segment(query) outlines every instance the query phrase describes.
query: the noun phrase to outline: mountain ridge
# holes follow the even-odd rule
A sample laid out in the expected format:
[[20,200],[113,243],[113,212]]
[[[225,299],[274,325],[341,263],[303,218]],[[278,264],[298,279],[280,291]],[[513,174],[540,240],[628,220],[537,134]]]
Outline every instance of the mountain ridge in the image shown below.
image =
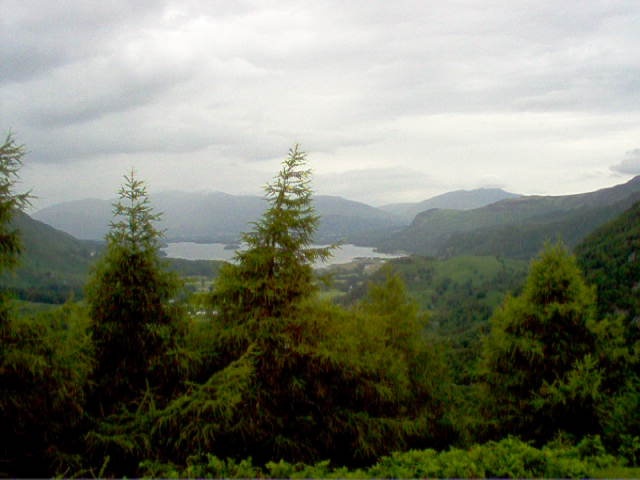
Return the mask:
[[400,203],[383,205],[379,208],[385,211],[399,215],[406,219],[413,220],[416,216],[422,212],[435,209],[469,210],[482,207],[505,199],[521,197],[521,195],[508,192],[504,190],[496,188],[481,188],[469,190],[457,190],[438,195],[419,202]]
[[[231,243],[238,241],[241,233],[251,230],[251,224],[260,218],[267,205],[263,197],[248,195],[233,195],[222,192],[189,192],[172,191],[155,194],[151,199],[154,210],[163,214],[158,228],[164,229],[167,241],[186,241]],[[365,204],[340,197],[319,195],[314,198],[314,205],[321,218],[315,241],[329,243],[346,240],[352,236],[374,231],[393,229],[408,224],[399,217]],[[82,239],[98,240],[104,238],[112,218],[112,200],[85,199],[56,204],[33,213],[32,217]]]
[[571,246],[600,225],[610,220],[630,206],[640,195],[640,176],[622,184],[590,192],[561,196],[527,196],[499,201],[481,208],[465,211],[433,209],[418,214],[407,228],[385,239],[379,240],[374,246],[386,251],[402,250],[421,255],[444,257],[462,254],[504,255],[506,250],[515,258],[530,258],[536,254],[546,239],[564,239]]

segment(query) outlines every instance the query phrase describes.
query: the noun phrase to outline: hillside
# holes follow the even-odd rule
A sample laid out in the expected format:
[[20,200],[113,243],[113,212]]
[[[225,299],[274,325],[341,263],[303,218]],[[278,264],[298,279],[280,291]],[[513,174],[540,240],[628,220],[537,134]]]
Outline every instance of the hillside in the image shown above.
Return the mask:
[[[241,233],[250,230],[250,224],[261,216],[266,204],[261,197],[232,195],[219,192],[209,193],[163,192],[152,197],[154,209],[164,214],[159,228],[165,229],[167,241],[236,242]],[[316,242],[325,243],[346,240],[353,236],[374,231],[386,231],[408,224],[395,215],[361,203],[331,196],[317,196],[314,200],[317,213],[322,217],[316,236]],[[34,213],[33,217],[79,238],[96,240],[104,238],[112,217],[111,201],[90,199],[56,204]]]
[[482,255],[498,255],[524,259],[530,258],[536,254],[547,239],[563,239],[568,245],[573,246],[598,227],[615,217],[640,199],[640,176],[624,184],[588,193],[564,196],[530,196],[505,200],[477,209],[464,211],[444,210],[429,210],[418,215],[409,227],[377,243],[378,247],[388,251],[402,250],[423,255],[445,257],[465,254]]
[[598,302],[600,313],[625,312],[629,319],[637,319],[640,314],[640,298],[638,294],[640,286],[640,201],[608,223],[604,225],[588,236],[575,249],[575,253],[588,281],[596,286],[598,291]]
[[420,213],[432,209],[468,210],[479,208],[503,200],[511,198],[517,198],[520,196],[500,189],[482,188],[471,190],[459,190],[445,193],[417,203],[400,203],[381,206],[380,209],[399,216],[410,222]]
[[2,274],[2,284],[23,299],[48,303],[57,303],[65,301],[70,295],[81,296],[90,266],[102,248],[99,243],[79,240],[66,233],[31,218],[26,214],[19,212],[14,217],[13,225],[20,231],[23,247],[23,251],[18,268],[13,272]]

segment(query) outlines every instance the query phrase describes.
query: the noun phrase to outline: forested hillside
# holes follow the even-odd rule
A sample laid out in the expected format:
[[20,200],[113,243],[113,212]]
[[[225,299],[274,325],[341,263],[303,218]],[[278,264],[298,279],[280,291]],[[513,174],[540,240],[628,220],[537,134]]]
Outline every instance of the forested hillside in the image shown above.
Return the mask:
[[[638,476],[640,461],[640,396],[638,338],[620,303],[599,300],[587,279],[620,274],[631,279],[637,271],[624,269],[636,263],[636,209],[594,235],[580,250],[580,262],[563,243],[546,243],[530,263],[498,256],[441,258],[408,257],[385,264],[362,262],[333,271],[335,287],[324,287],[312,265],[331,254],[331,248],[319,248],[312,243],[321,218],[315,209],[305,152],[294,146],[265,190],[265,208],[242,238],[246,245],[233,262],[220,266],[214,284],[186,290],[180,277],[162,258],[159,216],[144,184],[133,171],[125,176],[104,247],[97,251],[22,216],[29,196],[15,191],[24,150],[10,136],[0,148],[0,271],[7,276],[27,254],[33,227],[40,239],[59,239],[55,252],[76,252],[79,266],[90,257],[94,264],[85,286],[86,299],[40,313],[19,314],[3,282],[0,303],[0,435],[11,442],[0,442],[0,477],[275,477],[279,478],[550,477]],[[625,243],[602,268],[588,252],[616,247]],[[201,275],[208,264],[181,264],[193,276]],[[633,296],[636,283],[627,282]]]
[[530,259],[539,251],[547,240],[561,240],[573,247],[596,228],[614,218],[640,199],[640,176],[625,184],[584,194],[553,197],[527,197],[505,200],[480,208],[468,211],[432,210],[419,214],[408,228],[386,239],[379,239],[376,245],[388,251],[401,250],[423,255],[446,257],[457,255],[479,255],[508,256],[513,258]]
[[23,245],[23,253],[18,267],[15,271],[2,273],[3,285],[25,300],[49,303],[61,303],[74,296],[82,297],[90,266],[104,247],[98,242],[81,241],[48,225],[34,220],[22,212],[17,212],[11,223],[12,227],[20,231]]
[[580,244],[576,248],[576,254],[589,282],[597,287],[598,303],[601,315],[610,312],[619,312],[625,315],[629,322],[637,323],[640,313],[640,203],[636,203],[616,219],[600,228],[591,234]]

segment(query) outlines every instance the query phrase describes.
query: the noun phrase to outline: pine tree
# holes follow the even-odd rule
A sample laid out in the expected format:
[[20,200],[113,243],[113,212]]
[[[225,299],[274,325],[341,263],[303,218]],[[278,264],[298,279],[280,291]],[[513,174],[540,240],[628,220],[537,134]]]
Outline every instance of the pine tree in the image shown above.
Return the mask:
[[161,390],[170,388],[176,377],[177,361],[175,351],[181,329],[176,308],[171,302],[177,291],[178,284],[175,276],[164,269],[159,257],[159,240],[162,234],[154,225],[160,216],[154,213],[149,201],[144,183],[136,178],[133,171],[125,177],[125,182],[119,193],[119,199],[114,205],[114,219],[107,237],[107,251],[95,268],[87,288],[87,299],[92,320],[91,330],[95,346],[96,366],[94,374],[95,388],[93,394],[94,407],[106,413],[118,406],[138,398],[148,386]]

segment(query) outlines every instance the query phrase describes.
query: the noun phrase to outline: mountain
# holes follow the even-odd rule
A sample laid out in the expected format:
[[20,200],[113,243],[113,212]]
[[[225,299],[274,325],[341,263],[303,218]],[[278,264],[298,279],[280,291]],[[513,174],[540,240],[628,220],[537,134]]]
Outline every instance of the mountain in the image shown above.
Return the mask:
[[410,222],[420,213],[432,209],[468,210],[479,208],[502,200],[519,197],[519,195],[508,192],[501,189],[482,188],[471,190],[459,190],[450,192],[436,196],[418,203],[400,203],[381,206],[380,209],[399,216]]
[[463,254],[480,255],[496,255],[524,259],[533,257],[541,248],[545,240],[561,239],[571,246],[575,245],[599,226],[614,218],[640,198],[640,176],[624,184],[584,194],[561,196],[527,196],[504,200],[476,209],[463,211],[434,209],[423,212],[417,216],[409,227],[383,240],[379,240],[375,246],[387,251],[402,250],[428,256],[449,257]]
[[[241,196],[222,193],[192,193],[175,191],[160,193],[151,197],[154,209],[163,214],[159,227],[166,230],[166,237],[168,241],[236,242],[240,234],[251,229],[251,222],[259,220],[266,207],[265,199],[257,196]],[[322,216],[315,240],[320,243],[330,243],[374,231],[386,231],[408,224],[395,215],[364,204],[332,196],[315,196],[314,203],[317,213]],[[51,206],[34,213],[33,217],[82,239],[103,239],[112,218],[111,201],[91,199],[61,203]]]
[[575,249],[575,254],[588,282],[597,286],[598,305],[601,315],[614,312],[623,312],[627,314],[629,319],[637,322],[640,318],[640,298],[638,294],[640,287],[640,201],[613,220],[600,227],[585,238]]

